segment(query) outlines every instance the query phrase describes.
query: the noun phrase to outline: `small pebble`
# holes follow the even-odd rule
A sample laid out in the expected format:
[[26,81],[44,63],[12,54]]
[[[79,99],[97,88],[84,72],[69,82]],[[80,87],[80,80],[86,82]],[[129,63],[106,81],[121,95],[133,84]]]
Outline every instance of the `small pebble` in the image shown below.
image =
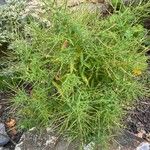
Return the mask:
[[0,146],[4,146],[5,145],[9,142],[9,138],[7,134],[5,129],[5,125],[2,123],[0,123]]
[[89,145],[84,146],[84,150],[94,150],[94,145],[96,144],[92,142],[88,144]]
[[144,142],[142,143],[138,146],[136,150],[150,150],[150,144],[148,142]]

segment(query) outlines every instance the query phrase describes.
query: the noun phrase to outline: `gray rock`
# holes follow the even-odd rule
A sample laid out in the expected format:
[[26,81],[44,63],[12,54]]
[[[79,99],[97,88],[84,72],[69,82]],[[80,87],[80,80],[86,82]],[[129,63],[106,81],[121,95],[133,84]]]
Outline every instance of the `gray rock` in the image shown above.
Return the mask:
[[98,3],[81,3],[80,5],[76,5],[76,6],[69,8],[73,11],[79,11],[81,13],[87,11],[85,12],[92,13],[103,14],[107,14],[108,13],[109,5],[108,4]]
[[6,1],[4,0],[0,0],[0,5],[2,5],[6,4]]
[[142,143],[138,146],[136,150],[150,150],[150,144],[148,142],[144,142]]
[[9,142],[9,138],[5,130],[5,125],[2,123],[0,123],[0,146],[2,146],[8,143]]
[[95,143],[94,142],[90,142],[90,143],[84,146],[84,150],[94,150]]
[[32,129],[22,135],[22,136],[19,143],[16,145],[15,150],[79,150],[78,143],[76,142],[70,142],[69,140],[62,137],[61,138],[59,137],[55,134],[49,129],[46,130],[41,133],[41,134],[37,132],[36,128],[32,128]]

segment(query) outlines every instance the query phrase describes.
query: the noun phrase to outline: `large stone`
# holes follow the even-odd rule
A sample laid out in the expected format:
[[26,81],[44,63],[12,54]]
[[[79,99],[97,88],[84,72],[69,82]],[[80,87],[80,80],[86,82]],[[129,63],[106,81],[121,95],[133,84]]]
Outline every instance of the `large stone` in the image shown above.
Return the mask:
[[148,142],[144,142],[142,143],[138,146],[136,150],[150,150],[150,144]]
[[[106,3],[101,3],[102,0],[60,0],[55,0],[55,3],[60,7],[65,4],[65,1],[66,1],[66,5],[70,10],[71,11],[78,11],[82,13],[82,12],[87,11],[85,12],[90,13],[105,14],[103,15],[108,14],[109,9],[109,5]],[[28,17],[26,16],[31,16],[37,20],[41,23],[43,23],[47,26],[50,27],[51,25],[50,20],[46,18],[48,17],[44,15],[46,12],[45,7],[45,3],[39,0],[32,0],[28,2],[27,2],[26,6],[24,10],[21,14],[23,19],[25,19]],[[47,3],[46,7],[48,5]]]
[[[79,145],[80,145],[78,141],[74,141],[72,142],[67,139],[63,137],[61,137],[53,133],[54,132],[50,129],[49,128],[43,131],[42,132],[41,134],[37,132],[36,128],[34,128],[23,134],[21,138],[19,143],[16,145],[15,150],[79,150]],[[150,149],[141,149],[142,147],[146,148],[150,145],[146,143],[145,143],[141,145],[139,144],[143,142],[143,139],[142,139],[127,131],[122,131],[118,136],[114,138],[114,141],[110,142],[110,146],[109,146],[108,150],[150,150]],[[97,147],[97,150],[103,150],[103,148],[99,145],[95,145],[94,142],[90,142],[90,143],[84,146],[84,150],[95,150]]]
[[87,0],[57,0],[55,1],[58,6],[67,5],[68,7],[72,7],[80,4],[86,1]]
[[97,13],[98,15],[101,14],[107,14],[109,10],[109,6],[107,4],[99,3],[83,3],[79,5],[77,5],[71,8],[72,11],[79,11],[80,13],[84,12],[91,13]]
[[19,143],[16,145],[15,150],[79,150],[78,145],[80,145],[76,142],[71,142],[68,140],[64,138],[58,136],[53,133],[50,129],[44,130],[41,134],[37,132],[36,128],[32,128],[32,129],[22,135],[22,136]]
[[5,145],[9,142],[9,138],[5,130],[5,125],[2,123],[0,123],[0,146],[4,146]]
[[59,5],[64,5],[64,4],[68,6],[69,7],[73,7],[83,3],[88,3],[86,2],[91,3],[105,3],[105,0],[56,0],[55,2]]

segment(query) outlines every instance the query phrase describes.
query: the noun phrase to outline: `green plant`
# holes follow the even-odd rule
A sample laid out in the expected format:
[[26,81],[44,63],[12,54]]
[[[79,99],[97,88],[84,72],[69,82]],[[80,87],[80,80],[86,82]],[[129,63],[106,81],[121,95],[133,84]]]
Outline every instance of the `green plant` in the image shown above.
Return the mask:
[[25,5],[22,0],[19,2],[15,0],[11,0],[7,2],[7,4],[0,6],[0,44],[7,43],[11,43],[9,42],[15,38],[14,35],[14,34],[17,30],[18,32],[22,26],[20,22],[21,22],[21,13]]
[[136,6],[136,11],[138,11],[134,13],[143,19],[144,16],[147,15],[147,11],[149,14],[150,10],[149,12],[150,8],[149,10],[150,5],[150,1],[148,0],[110,0],[108,1],[110,5],[111,7],[112,5],[113,10],[116,11],[123,11],[127,8],[125,7],[131,7],[129,8],[134,9]]
[[0,6],[0,89],[2,89],[6,88],[5,83],[6,82],[11,82],[11,77],[13,72],[8,71],[8,66],[13,62],[8,62],[8,57],[10,54],[11,48],[9,48],[10,43],[15,39],[15,33],[19,31],[21,32],[23,25],[21,22],[21,12],[24,7],[24,5],[23,1],[17,2],[19,1],[13,0],[11,0],[7,2],[7,4]]
[[146,68],[146,57],[144,54],[146,49],[142,44],[145,37],[146,31],[139,23],[134,10],[127,8],[122,12],[118,12],[101,20],[93,14],[88,14],[84,13],[79,15],[80,12],[71,13],[66,9],[54,9],[50,12],[51,16],[50,22],[52,24],[50,28],[43,28],[33,20],[29,25],[26,26],[26,35],[23,37],[19,34],[12,46],[14,50],[15,62],[14,70],[18,73],[18,76],[21,80],[32,84],[32,89],[29,93],[22,89],[16,89],[16,94],[13,100],[14,105],[18,107],[18,114],[22,116],[21,124],[26,128],[29,128],[33,126],[52,126],[57,132],[69,135],[73,139],[79,138],[82,143],[92,140],[98,141],[99,143],[104,144],[112,135],[120,125],[120,120],[124,114],[123,107],[139,96],[143,95],[145,91],[143,85],[136,80]]

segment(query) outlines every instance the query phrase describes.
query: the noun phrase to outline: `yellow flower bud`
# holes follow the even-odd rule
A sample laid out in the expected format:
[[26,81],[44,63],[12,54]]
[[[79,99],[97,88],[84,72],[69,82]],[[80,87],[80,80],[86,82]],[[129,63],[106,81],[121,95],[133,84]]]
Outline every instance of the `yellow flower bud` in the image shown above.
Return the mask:
[[133,72],[134,76],[138,76],[142,74],[142,71],[140,69],[136,68],[133,70]]

